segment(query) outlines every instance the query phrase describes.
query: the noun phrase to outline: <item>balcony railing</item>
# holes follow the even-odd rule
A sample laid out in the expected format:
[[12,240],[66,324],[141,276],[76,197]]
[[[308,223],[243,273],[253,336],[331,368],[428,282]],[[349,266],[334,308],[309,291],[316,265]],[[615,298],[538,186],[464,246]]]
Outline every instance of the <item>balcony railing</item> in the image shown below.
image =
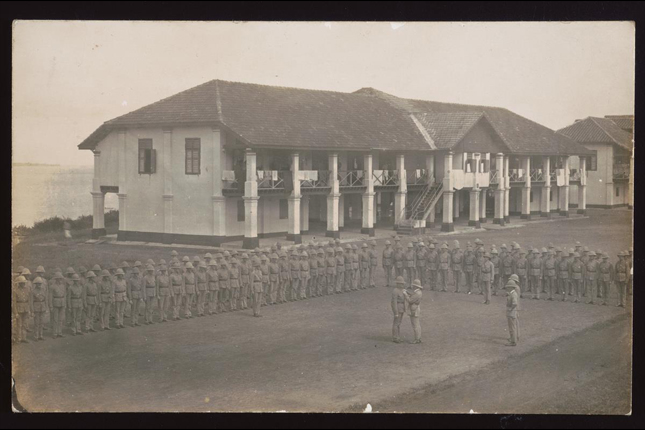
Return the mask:
[[555,170],[551,170],[550,173],[550,181],[552,182],[556,182],[557,180],[557,172]]
[[258,170],[257,175],[258,189],[284,189],[285,185],[284,178],[285,180],[285,174],[289,172],[285,171],[262,171]]
[[530,173],[530,177],[532,182],[541,182],[545,180],[544,175],[542,169],[536,169],[531,169]]
[[[240,190],[240,184],[236,178],[234,171],[228,171],[224,170],[222,176],[222,188],[225,190]],[[241,187],[243,188],[244,184],[242,182]]]
[[489,172],[490,174],[490,184],[499,184],[499,178],[497,169]]
[[525,182],[525,173],[524,171],[520,171],[520,169],[511,169],[510,168],[509,173],[510,182]]
[[628,164],[614,164],[613,167],[613,178],[616,179],[629,179],[630,175],[630,165]]
[[395,170],[374,170],[373,172],[374,186],[398,186],[399,184],[398,172]]
[[360,170],[354,170],[352,171],[338,171],[339,186],[344,187],[349,187],[364,186],[363,176],[364,178],[364,171]]
[[406,170],[406,183],[409,185],[415,185],[422,184],[424,185],[428,183],[428,173],[426,169],[416,169],[412,170]]
[[327,188],[331,186],[331,172],[319,170],[320,171],[301,171],[301,188]]

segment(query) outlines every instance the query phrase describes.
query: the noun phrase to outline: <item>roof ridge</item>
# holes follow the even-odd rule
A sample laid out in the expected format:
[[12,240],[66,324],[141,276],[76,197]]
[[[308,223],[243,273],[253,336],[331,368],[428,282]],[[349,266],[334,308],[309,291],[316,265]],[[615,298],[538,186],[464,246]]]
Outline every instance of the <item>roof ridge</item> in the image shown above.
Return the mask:
[[603,126],[596,121],[598,119],[604,119],[610,122],[616,126],[619,130],[625,132],[621,129],[610,120],[605,118],[599,118],[590,116],[589,118],[594,122],[594,124],[600,128],[604,134],[610,138],[613,142],[620,146],[623,146],[623,144],[615,139],[611,134],[607,132]]

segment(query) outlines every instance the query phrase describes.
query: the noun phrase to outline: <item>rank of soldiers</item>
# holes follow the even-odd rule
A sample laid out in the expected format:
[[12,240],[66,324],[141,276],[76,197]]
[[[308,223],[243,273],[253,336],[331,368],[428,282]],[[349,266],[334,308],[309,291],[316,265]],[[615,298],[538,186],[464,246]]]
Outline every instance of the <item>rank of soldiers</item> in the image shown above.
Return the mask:
[[531,247],[523,249],[516,241],[509,246],[503,244],[498,248],[493,243],[488,250],[479,238],[472,244],[468,242],[463,252],[459,242],[455,240],[451,249],[446,241],[441,244],[434,238],[414,238],[405,248],[400,242],[400,238],[395,237],[395,246],[388,240],[382,256],[382,264],[388,285],[394,286],[394,279],[401,277],[409,290],[414,279],[419,279],[420,283],[431,290],[446,292],[452,278],[456,294],[462,292],[468,294],[476,292],[484,296],[484,304],[490,304],[490,295],[495,295],[504,288],[512,275],[517,275],[520,296],[529,295],[534,299],[557,300],[566,301],[568,296],[576,303],[586,300],[590,304],[606,305],[612,285],[618,288],[618,306],[624,307],[626,295],[631,294],[632,282],[631,274],[633,249],[619,253],[617,262],[609,262],[609,255],[600,251],[593,251],[577,242],[572,248],[558,248],[551,244],[540,249]]
[[185,256],[180,260],[177,251],[172,251],[168,264],[165,260],[128,263],[124,261],[119,265],[112,264],[104,268],[97,264],[88,269],[84,267],[61,269],[56,267],[49,278],[43,266],[37,268],[33,276],[28,268],[18,267],[14,273],[13,312],[16,341],[27,342],[28,321],[33,316],[35,340],[43,340],[45,314],[49,312],[53,338],[63,337],[64,320],[70,325],[73,336],[96,331],[97,321],[101,330],[111,330],[111,319],[117,328],[125,328],[124,318],[129,316],[130,326],[140,326],[140,315],[143,324],[167,321],[202,316],[248,309],[251,305],[254,317],[261,317],[261,307],[373,287],[378,261],[376,242],[342,245],[340,241],[331,242],[294,246],[287,250],[278,243],[269,249],[257,249],[247,252],[229,251],[190,258]]

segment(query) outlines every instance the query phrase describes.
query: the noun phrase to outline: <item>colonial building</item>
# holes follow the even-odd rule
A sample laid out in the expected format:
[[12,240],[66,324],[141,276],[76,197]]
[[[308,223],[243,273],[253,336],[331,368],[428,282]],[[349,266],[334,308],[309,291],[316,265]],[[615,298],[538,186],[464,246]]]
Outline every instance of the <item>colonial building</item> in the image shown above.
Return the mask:
[[316,232],[329,237],[339,237],[344,228],[358,228],[365,234],[374,235],[375,226],[410,232],[433,228],[451,232],[459,218],[476,227],[487,221],[504,224],[515,214],[527,220],[534,216],[569,215],[569,186],[580,185],[584,210],[585,176],[570,176],[571,160],[590,155],[590,151],[563,135],[502,108],[453,104],[399,98],[370,88],[347,93],[277,87],[213,80],[104,123],[78,146],[94,152],[95,165],[92,193],[94,201],[94,236],[105,234],[103,217],[105,193],[115,192],[119,199],[119,240],[216,245],[242,239],[245,248],[256,247],[260,237],[281,236],[298,243],[303,233]]
[[[558,131],[560,133],[576,141],[581,145],[592,151],[592,155],[582,159],[588,174],[587,206],[602,208],[633,207],[633,186],[634,182],[633,165],[634,148],[633,133],[633,116],[623,116],[607,116],[603,118],[589,117],[583,120],[578,120],[573,124]],[[575,206],[579,203],[579,198],[572,189],[571,203]],[[580,168],[577,159],[572,166],[574,172]]]

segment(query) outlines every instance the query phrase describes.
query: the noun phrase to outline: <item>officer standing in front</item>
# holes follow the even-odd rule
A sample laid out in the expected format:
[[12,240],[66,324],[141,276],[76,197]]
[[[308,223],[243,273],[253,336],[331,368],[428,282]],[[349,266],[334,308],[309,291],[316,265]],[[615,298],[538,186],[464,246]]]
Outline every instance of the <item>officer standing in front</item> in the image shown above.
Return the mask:
[[519,329],[519,317],[518,313],[519,307],[519,301],[520,299],[517,293],[516,284],[510,278],[505,287],[507,294],[506,314],[507,318],[510,339],[506,346],[516,346],[518,341]]
[[404,293],[407,303],[407,308],[409,312],[410,318],[414,333],[415,339],[411,344],[421,344],[421,333],[420,316],[421,310],[420,306],[422,298],[422,293],[423,287],[418,279],[415,279],[412,283],[412,288],[413,292],[409,293],[404,289]]
[[396,280],[395,286],[392,293],[391,305],[394,316],[392,331],[393,341],[395,343],[401,343],[402,341],[400,334],[400,326],[406,310],[406,297],[404,293],[405,287],[405,282],[403,278],[399,276]]

